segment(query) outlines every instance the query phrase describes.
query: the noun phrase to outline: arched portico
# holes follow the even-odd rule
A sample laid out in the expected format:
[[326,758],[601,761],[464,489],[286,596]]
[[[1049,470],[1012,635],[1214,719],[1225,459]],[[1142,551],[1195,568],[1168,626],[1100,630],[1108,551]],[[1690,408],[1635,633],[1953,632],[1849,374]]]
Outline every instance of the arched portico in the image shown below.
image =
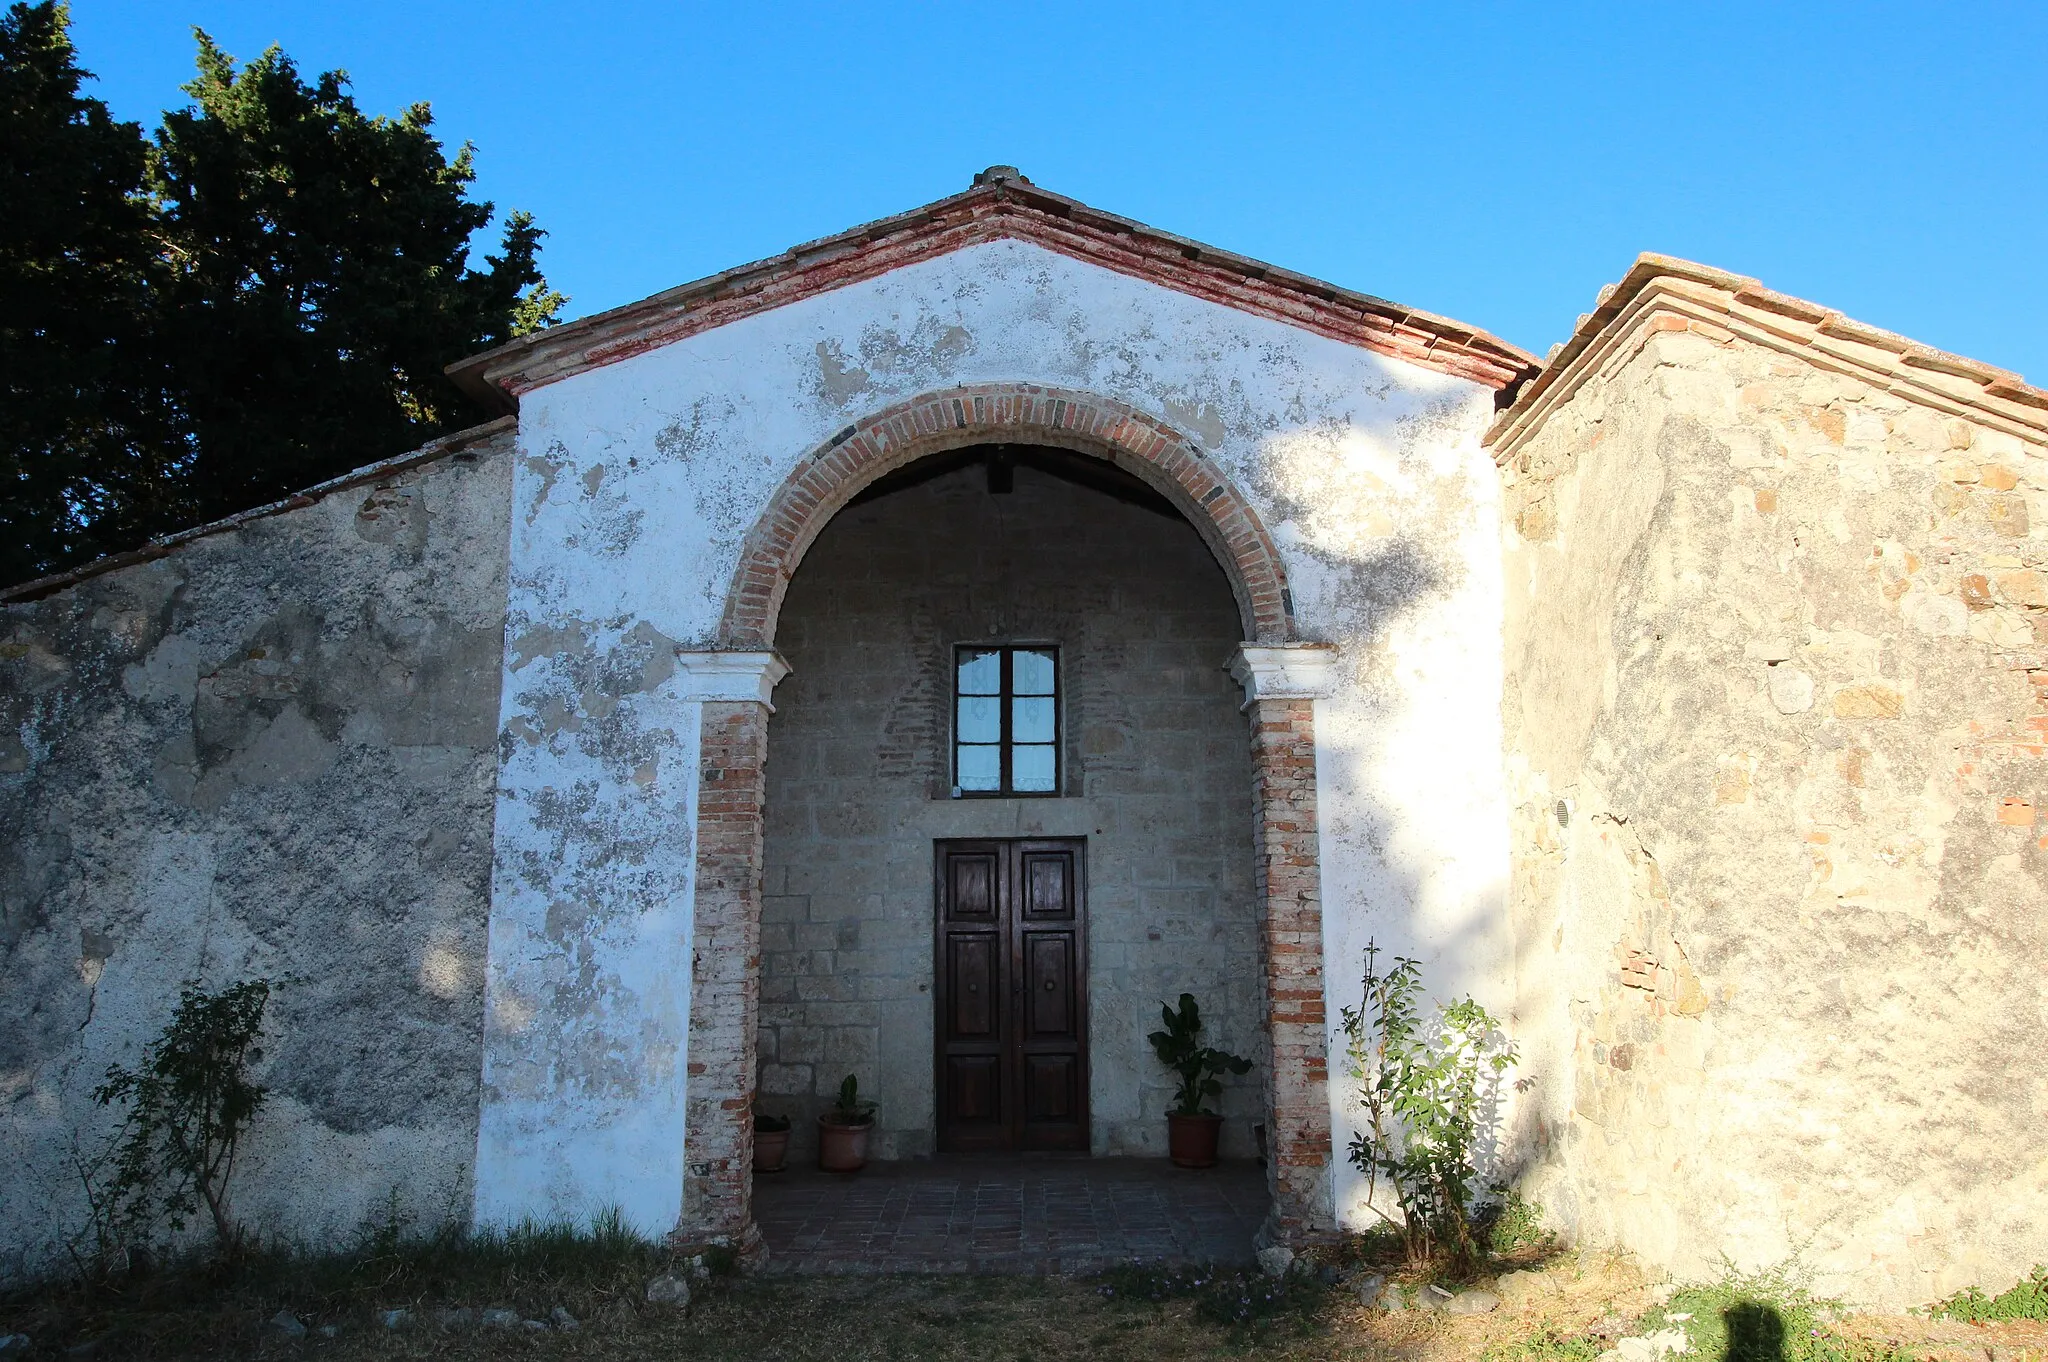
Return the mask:
[[1294,641],[1284,566],[1252,505],[1194,445],[1162,422],[1107,398],[1032,385],[990,385],[932,393],[877,413],[812,451],[781,487],[747,539],[724,610],[721,651],[683,655],[682,664],[703,699],[683,1232],[696,1238],[724,1234],[754,1243],[750,1204],[751,1120],[760,976],[762,825],[770,693],[787,668],[773,649],[777,618],[790,578],[826,522],[871,482],[922,457],[994,441],[1051,445],[1102,458],[1144,479],[1171,500],[1209,545],[1231,582],[1247,639],[1234,663],[1251,729],[1255,868],[1265,983],[1265,1018],[1272,1059],[1265,1093],[1273,1206],[1266,1229],[1273,1239],[1300,1240],[1330,1226],[1321,917],[1315,805],[1314,702],[1329,668],[1330,649]]

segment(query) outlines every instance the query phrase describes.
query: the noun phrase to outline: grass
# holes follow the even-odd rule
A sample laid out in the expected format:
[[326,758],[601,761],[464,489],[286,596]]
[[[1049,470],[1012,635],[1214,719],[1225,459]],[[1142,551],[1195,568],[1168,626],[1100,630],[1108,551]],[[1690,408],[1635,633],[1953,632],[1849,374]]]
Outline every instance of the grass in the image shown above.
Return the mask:
[[416,1236],[388,1224],[345,1252],[317,1254],[276,1246],[246,1248],[229,1260],[197,1257],[144,1270],[95,1273],[0,1297],[0,1332],[24,1332],[39,1345],[94,1345],[94,1356],[207,1356],[248,1346],[252,1324],[288,1309],[312,1329],[324,1323],[369,1322],[377,1311],[403,1307],[421,1315],[441,1306],[498,1306],[543,1319],[558,1305],[583,1319],[638,1299],[649,1276],[675,1267],[672,1253],[635,1234],[611,1213],[586,1228],[528,1224],[501,1231],[450,1230]]
[[[1833,1303],[1813,1297],[1792,1266],[1681,1288],[1661,1307],[1634,1266],[1613,1256],[1564,1254],[1520,1243],[1494,1267],[1541,1266],[1557,1286],[1534,1307],[1469,1318],[1369,1313],[1313,1270],[1277,1282],[1244,1270],[1131,1265],[1088,1278],[740,1275],[708,1254],[688,1313],[646,1304],[648,1278],[693,1267],[610,1217],[587,1229],[528,1225],[500,1234],[372,1234],[348,1253],[250,1252],[230,1264],[193,1260],[143,1275],[56,1284],[0,1298],[0,1333],[27,1332],[36,1342],[31,1357],[58,1358],[87,1343],[93,1360],[255,1358],[268,1362],[531,1358],[538,1362],[884,1362],[1207,1362],[1258,1357],[1276,1362],[1469,1362],[1595,1362],[1621,1334],[1682,1328],[1701,1362],[1895,1362],[1929,1355],[1832,1329]],[[435,1312],[443,1307],[510,1308],[521,1318],[544,1319],[559,1305],[582,1321],[576,1331],[436,1327]],[[2027,1320],[2048,1273],[2036,1272],[2033,1295],[1957,1296],[1943,1307]],[[1388,1243],[1359,1242],[1316,1255],[1323,1263],[1382,1271]],[[292,1340],[265,1326],[283,1308],[314,1331]],[[382,1310],[410,1308],[414,1322],[394,1332],[381,1326]],[[1428,1274],[1404,1268],[1396,1275],[1412,1283]],[[1919,1316],[1926,1330],[1957,1327]],[[2037,1326],[1990,1323],[1991,1330]]]

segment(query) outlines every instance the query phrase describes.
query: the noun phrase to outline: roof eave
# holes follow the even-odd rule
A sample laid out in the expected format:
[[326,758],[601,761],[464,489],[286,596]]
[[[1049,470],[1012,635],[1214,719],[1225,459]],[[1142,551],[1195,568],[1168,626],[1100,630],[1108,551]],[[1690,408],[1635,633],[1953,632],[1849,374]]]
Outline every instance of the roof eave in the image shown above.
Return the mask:
[[1621,280],[1600,290],[1595,306],[1499,414],[1483,438],[1498,462],[1507,460],[1586,382],[1620,353],[1633,353],[1632,336],[1647,336],[1652,315],[1682,315],[1685,327],[1724,339],[1730,334],[1836,369],[1930,407],[1975,418],[2038,443],[2048,432],[2048,391],[2030,386],[2013,371],[1923,345],[1905,336],[1861,323],[1825,306],[1771,290],[1756,279],[1672,256],[1641,254]]
[[[1032,218],[1070,224],[1075,230],[1136,239],[1156,248],[1167,246],[1189,271],[1204,269],[1232,274],[1290,297],[1290,305],[1324,306],[1332,313],[1363,313],[1429,338],[1423,349],[1440,345],[1497,389],[1513,387],[1539,368],[1536,357],[1476,327],[1351,290],[1095,209],[1021,179],[995,180],[894,216],[879,219],[555,328],[533,334],[451,364],[446,371],[463,391],[497,411],[516,412],[519,393],[551,378],[535,376],[556,361],[601,344],[607,352],[631,352],[635,340],[724,295],[738,296],[765,286],[793,270],[808,269],[862,253],[936,223],[971,224],[978,206],[1000,220],[1015,212],[1020,223]],[[1005,232],[997,224],[990,233],[1031,239],[1029,231]],[[763,310],[794,299],[766,302]]]

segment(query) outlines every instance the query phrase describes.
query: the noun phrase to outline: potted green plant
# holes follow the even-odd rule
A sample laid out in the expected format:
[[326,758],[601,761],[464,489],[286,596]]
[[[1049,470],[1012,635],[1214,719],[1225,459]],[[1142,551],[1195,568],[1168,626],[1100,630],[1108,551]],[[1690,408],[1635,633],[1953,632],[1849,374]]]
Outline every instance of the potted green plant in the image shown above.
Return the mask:
[[789,1118],[762,1111],[757,1105],[753,1111],[753,1130],[754,1136],[753,1169],[754,1173],[775,1173],[783,1170],[791,1131],[791,1122]]
[[826,1171],[843,1172],[857,1171],[865,1165],[876,1105],[873,1101],[860,1098],[856,1076],[848,1073],[840,1086],[834,1106],[819,1116],[819,1166]]
[[1152,1032],[1148,1038],[1161,1062],[1180,1078],[1174,1105],[1168,1112],[1169,1156],[1177,1167],[1204,1168],[1216,1165],[1222,1116],[1205,1110],[1206,1099],[1219,1095],[1223,1087],[1217,1076],[1222,1073],[1245,1074],[1252,1066],[1249,1060],[1200,1044],[1199,1035],[1202,1026],[1198,1006],[1192,994],[1182,993],[1178,1011],[1162,1005],[1163,1030]]

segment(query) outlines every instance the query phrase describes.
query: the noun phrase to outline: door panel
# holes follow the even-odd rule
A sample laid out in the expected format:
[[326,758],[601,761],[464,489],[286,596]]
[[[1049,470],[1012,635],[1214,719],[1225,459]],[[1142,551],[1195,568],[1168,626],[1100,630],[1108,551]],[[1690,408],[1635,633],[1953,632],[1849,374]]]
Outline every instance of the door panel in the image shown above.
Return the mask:
[[1086,1017],[1084,841],[1033,839],[1006,841],[957,841],[936,843],[935,1067],[938,1084],[938,1146],[941,1151],[1066,1150],[1085,1152],[1088,1147]]
[[1073,915],[1072,880],[1076,852],[1064,850],[1049,853],[1041,850],[1023,854],[1024,916],[1031,920],[1071,919]]
[[1029,1037],[1035,1040],[1069,1037],[1073,1033],[1072,1000],[1073,981],[1072,940],[1069,934],[1033,933],[1026,937],[1026,986],[1028,997]]
[[1076,1066],[1073,1057],[1062,1055],[1031,1055],[1025,1060],[1025,1113],[1027,1121],[1036,1124],[1071,1121],[1076,1108],[1075,1076]]
[[995,850],[972,849],[954,853],[949,862],[951,882],[950,915],[956,921],[981,919],[994,924],[999,909],[998,856]]
[[948,1063],[947,1079],[952,1099],[949,1109],[954,1121],[962,1124],[995,1127],[1002,1125],[1000,1061],[996,1056],[961,1056],[951,1058]]
[[952,1037],[961,1040],[991,1040],[996,1038],[996,989],[998,981],[998,939],[992,932],[973,935],[957,935],[948,943],[951,957],[948,978],[951,988]]

